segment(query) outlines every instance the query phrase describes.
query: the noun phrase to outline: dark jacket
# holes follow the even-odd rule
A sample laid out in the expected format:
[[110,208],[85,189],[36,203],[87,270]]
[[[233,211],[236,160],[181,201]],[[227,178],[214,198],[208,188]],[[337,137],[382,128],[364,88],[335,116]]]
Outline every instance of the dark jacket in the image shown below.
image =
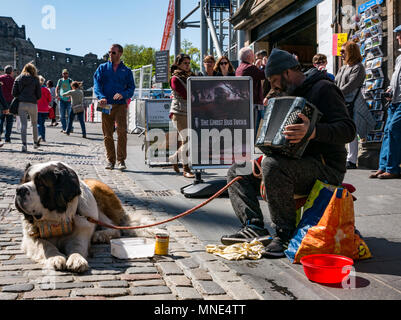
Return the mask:
[[12,90],[12,96],[17,97],[20,102],[27,102],[37,104],[37,102],[41,97],[41,87],[38,78],[30,75],[22,74],[15,79],[14,84]]
[[254,65],[246,62],[241,62],[241,63],[236,70],[235,75],[238,76],[248,76],[252,77],[253,81],[253,103],[256,104],[262,105],[263,103],[263,96],[262,85],[261,81],[266,79],[265,78],[265,74],[264,69],[260,69]]
[[[235,72],[230,72],[226,75],[229,76],[235,76]],[[219,70],[216,74],[216,76],[224,76]]]
[[319,109],[323,116],[316,125],[316,135],[315,139],[311,139],[303,155],[311,155],[319,159],[322,156],[326,164],[342,173],[346,171],[346,160],[347,152],[345,148],[345,144],[351,142],[355,137],[356,131],[354,123],[347,112],[344,98],[340,89],[330,80],[326,74],[316,69],[312,69],[305,73],[307,78],[301,86],[297,88],[293,94],[295,96],[300,96],[305,98]]
[[1,88],[0,89],[0,114],[1,116],[1,111],[5,110],[9,108],[8,104],[4,98]]

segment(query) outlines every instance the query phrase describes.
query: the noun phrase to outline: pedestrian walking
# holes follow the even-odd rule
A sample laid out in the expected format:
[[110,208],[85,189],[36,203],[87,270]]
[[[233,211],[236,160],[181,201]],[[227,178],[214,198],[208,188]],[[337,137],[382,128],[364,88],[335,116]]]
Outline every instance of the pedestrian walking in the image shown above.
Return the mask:
[[69,113],[66,135],[70,135],[73,122],[76,114],[80,123],[83,138],[86,138],[86,130],[84,117],[85,115],[85,109],[83,104],[84,92],[80,89],[82,86],[82,82],[74,81],[71,83],[72,90],[63,93],[63,97],[70,96],[72,101],[72,104],[70,114]]
[[259,126],[261,118],[263,120],[264,113],[263,98],[262,81],[266,80],[264,71],[266,62],[267,61],[266,57],[261,60],[258,67],[254,64],[255,60],[255,56],[253,51],[250,47],[245,47],[240,50],[239,55],[241,62],[235,72],[236,76],[248,76],[252,77],[253,81],[253,99],[255,119],[255,137]]
[[41,98],[37,101],[38,111],[38,128],[39,142],[41,141],[46,142],[46,133],[45,122],[49,115],[49,112],[51,100],[51,94],[49,90],[45,85],[45,79],[43,76],[39,75],[39,80],[41,87]]
[[191,70],[190,61],[190,56],[186,54],[180,54],[176,57],[175,62],[171,67],[171,76],[170,85],[172,89],[172,100],[170,110],[170,118],[174,126],[177,130],[180,139],[178,150],[173,155],[169,157],[169,162],[173,164],[173,168],[175,172],[180,173],[178,165],[179,159],[183,164],[183,176],[187,178],[195,178],[188,165],[188,158],[186,154],[187,148],[186,148],[188,139],[184,133],[187,128],[187,80],[190,76],[194,76],[194,74]]
[[221,56],[216,62],[214,67],[213,69],[217,76],[235,76],[235,71],[233,66],[227,56]]
[[[100,65],[97,69],[94,75],[94,91],[99,101],[100,106],[111,105],[111,109],[110,114],[102,113],[102,127],[107,158],[108,162],[105,169],[113,170],[117,159],[118,164],[117,168],[121,170],[127,169],[125,162],[127,155],[127,99],[132,98],[135,89],[135,85],[132,72],[121,60],[123,52],[123,47],[118,44],[113,44],[109,51],[109,61]],[[113,135],[115,121],[117,124],[117,155],[115,148]]]
[[[338,72],[335,78],[335,82],[342,92],[346,101],[348,111],[351,117],[356,123],[357,133],[360,138],[366,138],[368,133],[370,130],[367,124],[368,116],[372,117],[368,109],[361,92],[361,88],[364,82],[366,74],[364,65],[362,63],[362,58],[358,44],[352,41],[347,41],[342,47],[340,52],[341,56],[345,63]],[[356,135],[355,138],[352,142],[348,144],[347,169],[357,169],[358,149],[358,138]],[[364,108],[365,115],[366,119],[361,117],[361,113],[355,111],[358,108]]]
[[[9,106],[5,99],[4,100],[3,94],[1,88],[0,91],[0,115],[8,115],[9,113],[8,108],[9,110]],[[1,148],[4,144],[3,141],[2,143],[0,138],[0,146]]]
[[[51,94],[52,100],[50,104],[50,106],[52,110],[53,111],[49,110],[49,118],[51,119],[51,123],[50,126],[57,126],[58,124],[57,120],[56,119],[56,110],[57,106],[56,91],[52,80],[48,80],[46,83],[46,85],[49,90]],[[52,112],[52,116],[50,115]]]
[[[7,65],[4,69],[5,74],[0,76],[1,89],[4,99],[9,106],[13,99],[12,93],[12,89],[14,82],[14,77],[13,66]],[[5,142],[10,144],[11,140],[11,136],[14,116],[9,113],[2,113],[0,116],[0,142],[1,140],[1,136],[3,132],[4,128],[5,123]]]
[[27,152],[27,116],[29,115],[31,121],[33,137],[34,147],[36,150],[39,146],[37,122],[38,118],[37,102],[41,97],[41,87],[40,85],[36,67],[31,63],[27,63],[24,67],[20,75],[15,79],[11,94],[19,100],[18,114],[21,121],[21,130],[22,152]]
[[[390,179],[399,178],[401,174],[400,170],[401,160],[401,54],[396,60],[395,69],[391,79],[390,85],[387,89],[385,95],[388,102],[390,102],[387,111],[387,118],[384,130],[384,134],[380,152],[379,167],[377,171],[369,177],[371,178]],[[394,29],[399,46],[401,47],[401,25],[400,25]]]
[[63,69],[62,74],[62,78],[59,79],[56,86],[56,98],[59,102],[59,106],[60,120],[62,125],[62,129],[61,132],[66,133],[68,118],[69,113],[70,115],[71,107],[71,98],[69,97],[63,97],[62,94],[66,92],[71,90],[71,84],[73,80],[69,77],[69,73],[67,69]]

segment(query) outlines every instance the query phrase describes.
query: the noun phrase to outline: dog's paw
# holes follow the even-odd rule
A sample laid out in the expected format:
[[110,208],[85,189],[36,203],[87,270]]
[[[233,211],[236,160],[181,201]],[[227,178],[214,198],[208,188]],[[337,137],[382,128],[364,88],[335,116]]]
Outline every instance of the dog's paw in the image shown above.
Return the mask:
[[66,266],[68,270],[79,273],[88,270],[89,266],[87,260],[78,253],[74,253],[70,255],[66,263]]
[[66,267],[66,259],[65,257],[60,255],[61,256],[55,256],[47,259],[45,263],[45,266],[48,268],[52,268],[56,270],[64,270]]
[[93,234],[92,238],[92,242],[95,243],[110,243],[110,236],[107,230],[100,230],[102,231],[97,231]]

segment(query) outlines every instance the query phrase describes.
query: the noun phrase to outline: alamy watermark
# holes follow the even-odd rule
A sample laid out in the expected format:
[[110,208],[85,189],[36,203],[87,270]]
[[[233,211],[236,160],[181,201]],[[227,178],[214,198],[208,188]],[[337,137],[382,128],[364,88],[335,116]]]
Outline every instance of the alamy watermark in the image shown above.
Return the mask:
[[41,24],[43,29],[48,30],[55,30],[56,28],[56,10],[54,6],[50,5],[46,5],[42,7],[42,11],[41,12],[43,16],[42,19]]

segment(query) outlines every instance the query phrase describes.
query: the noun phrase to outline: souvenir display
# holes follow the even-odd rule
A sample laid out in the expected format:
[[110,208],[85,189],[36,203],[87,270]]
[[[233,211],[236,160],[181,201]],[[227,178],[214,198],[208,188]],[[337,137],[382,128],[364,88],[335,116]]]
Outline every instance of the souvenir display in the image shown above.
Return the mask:
[[376,120],[376,126],[367,137],[367,142],[381,142],[382,138],[382,133],[385,122],[385,114],[383,110],[382,96],[384,91],[384,74],[382,69],[383,63],[383,53],[381,47],[383,43],[383,25],[381,17],[382,9],[380,4],[375,4],[361,12],[357,26],[358,30],[352,39],[359,40],[360,49],[366,71],[366,76],[362,93],[366,101],[370,111]]

